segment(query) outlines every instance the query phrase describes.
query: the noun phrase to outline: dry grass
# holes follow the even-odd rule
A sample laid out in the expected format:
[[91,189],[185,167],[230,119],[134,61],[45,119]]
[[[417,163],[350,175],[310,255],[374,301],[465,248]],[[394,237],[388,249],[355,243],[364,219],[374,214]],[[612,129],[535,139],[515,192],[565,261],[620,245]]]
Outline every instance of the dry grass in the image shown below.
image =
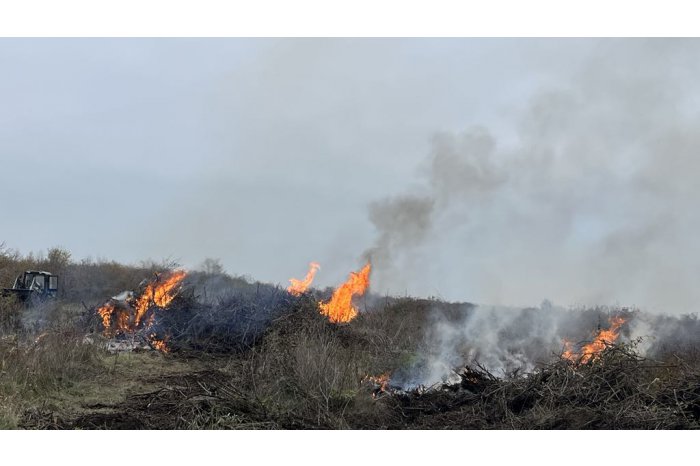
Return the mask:
[[83,335],[72,331],[49,331],[32,337],[12,335],[5,335],[0,344],[0,398],[2,402],[0,408],[0,426],[6,428],[19,426],[20,415],[23,411],[35,406],[49,404],[56,394],[69,389],[82,380],[95,376],[103,369],[98,352],[94,346],[83,343]]
[[608,347],[595,362],[579,365],[562,360],[543,367],[531,374],[505,379],[496,378],[481,368],[466,368],[462,374],[460,383],[424,393],[419,392],[399,393],[381,399],[402,414],[402,425],[395,427],[430,428],[568,429],[697,429],[700,425],[700,370],[683,363],[667,364],[641,359],[630,345]]
[[[151,351],[112,355],[106,352],[94,319],[80,301],[98,305],[106,296],[134,286],[153,272],[149,267],[129,267],[112,263],[60,264],[61,254],[51,256],[74,288],[61,301],[28,310],[11,299],[0,299],[0,428],[270,429],[531,428],[555,429],[572,428],[700,428],[700,361],[696,317],[681,322],[685,333],[681,339],[667,338],[657,345],[660,362],[639,359],[633,346],[612,347],[595,363],[578,366],[555,360],[531,373],[498,379],[479,367],[466,368],[460,383],[435,390],[378,394],[363,378],[415,366],[427,352],[426,330],[437,313],[444,322],[462,322],[472,307],[419,299],[372,298],[360,303],[363,313],[349,324],[333,325],[319,314],[317,304],[323,293],[290,300],[275,287],[208,274],[193,274],[192,282],[206,287],[207,292],[196,306],[193,295],[175,301],[183,312],[167,314],[181,334],[172,336],[173,352],[167,355]],[[6,277],[18,270],[43,265],[40,261],[0,255],[0,269]],[[597,309],[580,314],[595,324],[601,314]],[[235,296],[220,292],[233,289]]]
[[[364,376],[398,368],[420,347],[419,330],[424,321],[426,308],[437,303],[404,300],[344,325],[329,324],[317,311],[314,299],[300,300],[294,311],[276,319],[265,334],[251,349],[225,355],[189,351],[166,355],[153,352],[109,355],[93,344],[84,344],[77,334],[51,332],[35,343],[28,340],[5,342],[1,353],[3,382],[0,386],[3,427],[49,428],[230,429],[291,429],[512,428],[696,428],[700,426],[700,376],[696,365],[677,359],[673,364],[639,359],[632,346],[612,347],[592,364],[575,366],[566,361],[556,361],[530,374],[498,379],[480,368],[466,368],[460,384],[429,391],[383,393],[374,398],[371,385],[361,383]],[[397,318],[403,306],[407,309],[403,319]]]

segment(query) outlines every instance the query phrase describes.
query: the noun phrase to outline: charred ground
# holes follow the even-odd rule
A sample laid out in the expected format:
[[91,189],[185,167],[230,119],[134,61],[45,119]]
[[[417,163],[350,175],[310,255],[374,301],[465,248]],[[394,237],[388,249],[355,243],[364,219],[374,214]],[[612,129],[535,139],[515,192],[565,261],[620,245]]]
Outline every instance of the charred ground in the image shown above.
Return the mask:
[[[94,310],[105,299],[125,289],[136,289],[140,281],[169,264],[145,264],[137,268],[109,262],[72,262],[69,255],[53,254],[53,262],[3,253],[0,274],[10,276],[26,268],[52,268],[63,277],[64,293],[59,301],[28,310],[7,299],[0,302],[0,425],[4,428],[49,429],[345,429],[460,428],[497,429],[529,428],[560,429],[572,428],[689,429],[700,427],[700,360],[699,325],[695,316],[667,317],[686,333],[660,339],[640,357],[639,342],[628,338],[625,343],[609,347],[591,363],[576,365],[549,351],[539,351],[537,342],[524,350],[538,365],[532,372],[493,373],[476,361],[456,368],[451,382],[424,389],[389,384],[384,391],[365,377],[388,373],[399,382],[428,363],[432,343],[425,335],[438,316],[441,322],[461,322],[475,307],[463,303],[451,304],[432,299],[365,297],[357,303],[363,312],[349,324],[333,324],[318,312],[318,299],[328,299],[330,289],[292,297],[282,288],[212,270],[190,273],[183,291],[159,317],[159,325],[170,332],[169,353],[145,350],[113,354],[107,351]],[[600,308],[572,311],[566,318],[592,328],[613,313],[634,314],[630,310]],[[516,339],[515,330],[532,324],[545,309],[531,309],[518,314],[511,326],[500,329],[504,341]]]

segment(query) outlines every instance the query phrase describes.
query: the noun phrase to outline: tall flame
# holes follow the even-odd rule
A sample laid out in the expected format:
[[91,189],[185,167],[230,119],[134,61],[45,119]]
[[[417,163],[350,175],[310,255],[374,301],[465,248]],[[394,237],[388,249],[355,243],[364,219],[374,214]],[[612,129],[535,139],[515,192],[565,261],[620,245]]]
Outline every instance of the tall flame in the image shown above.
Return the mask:
[[330,300],[326,303],[319,303],[320,310],[321,314],[328,317],[332,323],[349,322],[357,316],[358,311],[351,302],[354,295],[362,295],[370,285],[369,278],[371,270],[371,264],[367,263],[360,272],[351,272],[348,280],[335,290]]
[[97,313],[100,317],[102,321],[103,331],[103,335],[110,337],[120,333],[126,333],[131,331],[132,323],[131,314],[130,310],[117,305],[113,302],[109,302],[97,309]]
[[111,303],[107,303],[99,308],[98,307],[97,314],[101,317],[102,321],[103,328],[107,333],[107,330],[111,328],[111,324],[112,316],[115,310],[115,305]]
[[600,329],[592,341],[581,348],[579,352],[574,351],[571,341],[564,339],[564,350],[562,354],[562,358],[575,362],[586,363],[594,359],[605,349],[607,345],[614,343],[618,339],[621,326],[627,321],[622,316],[615,316],[610,318],[610,327],[607,329]]
[[159,276],[156,280],[148,284],[141,296],[137,298],[134,305],[135,313],[134,325],[137,327],[140,323],[147,310],[153,305],[163,308],[167,306],[174,298],[176,294],[174,291],[180,284],[186,275],[185,271],[180,270],[174,272],[163,279]]
[[311,262],[309,266],[309,270],[303,280],[299,280],[294,278],[289,279],[290,285],[287,289],[289,293],[295,296],[299,296],[305,292],[311,284],[317,272],[320,268],[319,264],[315,262]]
[[[123,302],[110,301],[96,310],[102,321],[104,335],[109,337],[119,334],[132,333],[141,329],[150,329],[154,322],[154,313],[143,323],[144,317],[152,306],[163,308],[167,307],[177,294],[178,288],[186,275],[186,271],[176,271],[165,274],[157,275],[155,280],[147,284],[142,293],[138,296]],[[155,333],[149,333],[148,338],[154,348],[160,351],[167,352],[167,337],[161,341],[157,339]]]

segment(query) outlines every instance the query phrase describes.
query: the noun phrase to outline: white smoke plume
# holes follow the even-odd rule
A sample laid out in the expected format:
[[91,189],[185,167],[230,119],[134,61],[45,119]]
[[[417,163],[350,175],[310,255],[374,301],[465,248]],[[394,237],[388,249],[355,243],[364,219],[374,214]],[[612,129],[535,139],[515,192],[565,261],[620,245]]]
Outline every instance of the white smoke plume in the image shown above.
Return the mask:
[[499,378],[515,373],[527,373],[558,359],[563,352],[565,339],[572,343],[575,349],[580,345],[592,341],[601,329],[609,329],[611,316],[622,316],[625,320],[615,344],[631,344],[640,356],[668,360],[674,354],[685,355],[696,354],[700,348],[700,324],[696,315],[662,316],[624,308],[565,309],[545,301],[539,307],[522,309],[465,305],[457,312],[447,312],[437,304],[433,307],[425,335],[424,348],[420,359],[409,365],[401,368],[392,375],[392,385],[408,389],[457,380],[456,373],[466,365],[480,365]]
[[370,205],[369,217],[377,232],[376,244],[365,253],[374,261],[374,290],[402,292],[407,288],[418,294],[439,294],[442,287],[452,293],[447,298],[508,305],[532,305],[546,297],[568,305],[628,305],[658,312],[694,312],[700,299],[700,242],[696,241],[700,227],[700,185],[695,178],[700,168],[700,111],[696,76],[700,43],[680,40],[602,42],[576,76],[539,93],[525,110],[513,115],[510,128],[471,127],[461,132],[441,132],[434,137],[418,189]]

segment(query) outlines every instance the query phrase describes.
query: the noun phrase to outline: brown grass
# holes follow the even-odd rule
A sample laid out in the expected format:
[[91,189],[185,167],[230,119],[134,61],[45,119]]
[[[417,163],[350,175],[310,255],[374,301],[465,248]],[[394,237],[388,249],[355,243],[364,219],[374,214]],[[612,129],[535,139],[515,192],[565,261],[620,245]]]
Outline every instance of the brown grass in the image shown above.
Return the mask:
[[[436,312],[445,321],[461,322],[471,306],[408,298],[377,298],[360,303],[363,312],[349,324],[333,325],[319,314],[316,295],[307,295],[295,301],[251,343],[214,352],[208,345],[186,345],[168,355],[151,351],[109,355],[81,300],[93,299],[95,304],[123,289],[133,288],[153,272],[147,267],[129,267],[107,262],[79,264],[62,263],[64,276],[83,291],[67,291],[62,300],[36,308],[24,308],[10,298],[0,299],[0,428],[157,429],[333,429],[469,428],[490,429],[534,428],[553,429],[576,428],[700,428],[700,354],[691,330],[677,346],[669,339],[662,348],[662,361],[649,361],[638,357],[633,346],[612,347],[593,363],[577,366],[555,359],[532,373],[498,379],[479,367],[466,368],[461,383],[425,391],[377,393],[363,378],[394,371],[419,363],[429,349],[425,334]],[[22,269],[43,265],[39,262],[0,254],[0,268],[7,277]],[[262,297],[262,287],[239,279],[235,288]],[[265,301],[255,301],[256,312],[265,310]],[[694,329],[697,321],[689,319],[683,328]],[[2,269],[3,260],[12,264],[12,270]],[[248,301],[241,299],[233,304],[244,307]],[[592,322],[598,319],[599,312],[591,312]],[[209,284],[207,275],[200,280]]]
[[[478,368],[468,368],[460,384],[426,392],[392,392],[373,397],[372,387],[361,381],[366,375],[379,374],[403,365],[420,346],[419,333],[427,307],[438,303],[404,300],[344,325],[329,324],[318,312],[313,299],[307,299],[292,313],[277,319],[258,343],[248,350],[226,355],[186,352],[165,355],[154,352],[108,355],[96,344],[84,344],[79,334],[54,330],[35,342],[29,340],[5,341],[0,351],[3,375],[0,391],[3,427],[48,428],[291,429],[511,428],[697,428],[700,424],[700,376],[696,366],[678,359],[672,364],[644,360],[636,355],[633,346],[612,347],[593,364],[575,366],[566,361],[556,361],[531,374],[499,379]],[[402,308],[406,309],[403,320],[398,317]]]

